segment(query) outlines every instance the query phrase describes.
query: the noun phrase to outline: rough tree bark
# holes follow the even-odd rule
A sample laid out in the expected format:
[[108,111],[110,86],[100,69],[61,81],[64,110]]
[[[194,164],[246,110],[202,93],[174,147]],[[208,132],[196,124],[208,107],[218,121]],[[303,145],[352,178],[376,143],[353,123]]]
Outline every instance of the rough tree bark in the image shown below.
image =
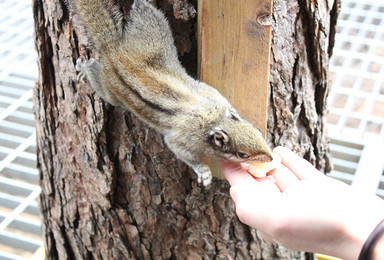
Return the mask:
[[[293,251],[264,242],[256,231],[240,223],[234,212],[234,206],[228,194],[228,184],[222,180],[215,180],[211,189],[204,189],[197,185],[194,173],[185,165],[177,160],[164,144],[160,136],[130,113],[120,108],[108,105],[95,95],[89,85],[77,83],[74,63],[79,56],[97,57],[91,46],[72,4],[67,8],[63,0],[33,0],[36,48],[39,55],[39,80],[36,85],[34,102],[37,128],[38,164],[42,189],[40,200],[46,250],[49,259],[235,259],[309,259],[312,255]],[[329,168],[324,123],[328,89],[327,72],[328,60],[332,49],[338,5],[336,0],[295,0],[287,1],[275,0],[271,64],[268,140],[272,146],[282,144],[295,150],[321,169]],[[158,6],[167,14],[174,32],[180,58],[191,74],[196,75],[196,0],[158,0]],[[128,14],[132,1],[113,0]]]

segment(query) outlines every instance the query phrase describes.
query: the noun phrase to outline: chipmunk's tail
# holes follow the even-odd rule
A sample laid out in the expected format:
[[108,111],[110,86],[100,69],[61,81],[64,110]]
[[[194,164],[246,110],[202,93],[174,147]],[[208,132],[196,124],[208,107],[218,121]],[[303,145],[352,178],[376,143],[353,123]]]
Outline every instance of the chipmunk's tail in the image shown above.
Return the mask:
[[104,5],[102,0],[76,0],[76,4],[78,12],[79,12],[92,39],[97,48],[101,48],[111,42],[115,42],[121,38],[122,32],[122,27],[120,23],[122,19],[122,14],[117,10],[109,8],[109,9]]

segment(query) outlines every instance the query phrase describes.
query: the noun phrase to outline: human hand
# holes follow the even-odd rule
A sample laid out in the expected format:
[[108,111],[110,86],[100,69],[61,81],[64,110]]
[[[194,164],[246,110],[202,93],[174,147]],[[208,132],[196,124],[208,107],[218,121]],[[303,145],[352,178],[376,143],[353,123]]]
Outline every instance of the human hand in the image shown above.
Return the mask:
[[364,242],[375,227],[384,217],[384,201],[373,195],[362,194],[344,183],[327,177],[315,169],[310,163],[283,147],[278,147],[273,150],[282,160],[282,165],[273,173],[273,179],[267,178],[254,179],[236,164],[230,163],[222,163],[223,173],[231,185],[230,193],[236,205],[236,213],[242,222],[258,229],[267,241],[278,243],[288,248],[304,251],[322,253],[348,259],[357,259]]

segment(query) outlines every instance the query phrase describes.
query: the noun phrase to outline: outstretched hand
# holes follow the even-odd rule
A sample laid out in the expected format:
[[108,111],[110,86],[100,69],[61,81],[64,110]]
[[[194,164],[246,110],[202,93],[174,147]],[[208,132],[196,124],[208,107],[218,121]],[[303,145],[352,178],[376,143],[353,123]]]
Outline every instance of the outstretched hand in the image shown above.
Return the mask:
[[310,163],[283,147],[278,147],[273,150],[276,155],[281,157],[282,165],[274,172],[273,177],[254,179],[236,164],[230,163],[222,163],[223,173],[231,185],[230,194],[236,205],[236,213],[242,222],[258,229],[266,241],[278,243],[291,249],[328,254],[348,259],[356,259],[365,241],[373,229],[384,217],[384,202],[379,198],[373,195],[361,194],[346,184],[327,177],[314,168]]

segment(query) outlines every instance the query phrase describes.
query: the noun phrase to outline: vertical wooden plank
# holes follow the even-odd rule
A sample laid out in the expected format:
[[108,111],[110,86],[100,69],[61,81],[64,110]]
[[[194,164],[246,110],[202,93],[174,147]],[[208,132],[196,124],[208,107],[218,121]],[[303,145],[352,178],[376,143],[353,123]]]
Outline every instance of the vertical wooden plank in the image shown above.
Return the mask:
[[199,67],[200,79],[218,89],[236,108],[241,114],[258,127],[265,133],[267,118],[267,102],[268,92],[271,22],[272,0],[199,0],[199,39]]
[[[198,15],[199,76],[201,80],[217,88],[246,119],[256,125],[265,135],[267,120],[267,111],[268,99],[270,51],[272,0],[199,0]],[[212,166],[214,172],[217,172],[216,166]]]

